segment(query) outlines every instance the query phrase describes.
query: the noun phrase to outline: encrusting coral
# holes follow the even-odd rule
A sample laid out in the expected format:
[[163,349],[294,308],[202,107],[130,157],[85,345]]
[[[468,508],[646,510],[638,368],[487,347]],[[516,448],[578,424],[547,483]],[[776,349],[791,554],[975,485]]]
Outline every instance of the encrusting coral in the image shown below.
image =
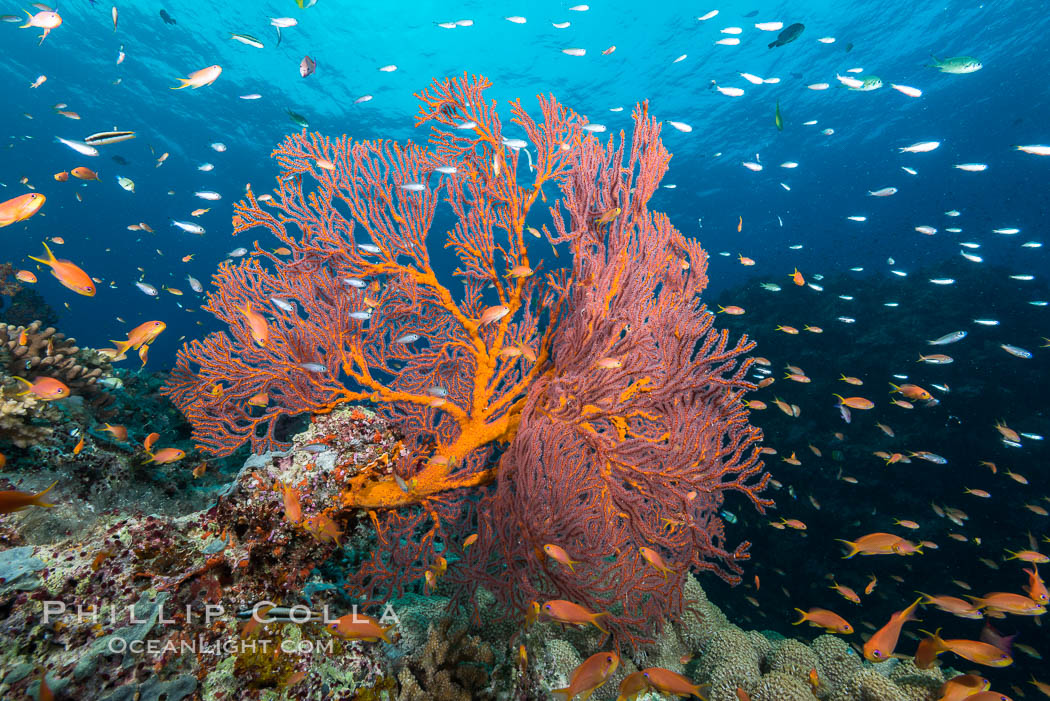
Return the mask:
[[73,338],[68,338],[53,327],[44,327],[40,321],[34,321],[26,327],[0,323],[0,438],[22,448],[41,443],[52,431],[51,426],[61,418],[50,405],[25,390],[27,385],[14,379],[20,377],[31,382],[43,377],[57,378],[69,388],[71,397],[79,397],[96,418],[104,419],[115,399],[99,382],[109,376],[111,369],[108,359],[93,350],[79,347]]
[[110,363],[102,354],[78,347],[73,338],[68,338],[53,327],[42,328],[41,322],[35,321],[26,327],[0,323],[0,363],[10,377],[19,376],[31,381],[43,376],[59,379],[69,387],[71,395],[80,395],[97,407],[104,407],[113,402],[113,398],[98,386],[98,380],[110,371]]

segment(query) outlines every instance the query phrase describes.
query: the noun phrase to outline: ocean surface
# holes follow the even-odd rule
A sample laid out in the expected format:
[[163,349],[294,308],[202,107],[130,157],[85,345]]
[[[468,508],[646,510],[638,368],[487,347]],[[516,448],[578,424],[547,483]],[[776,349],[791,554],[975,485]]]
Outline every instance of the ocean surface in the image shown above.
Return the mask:
[[[1005,551],[1047,549],[1047,460],[1050,314],[1047,258],[1050,157],[1016,148],[1049,145],[1050,6],[1034,1],[662,2],[441,2],[373,3],[322,0],[303,10],[293,2],[118,2],[115,26],[110,3],[73,0],[58,7],[63,22],[40,42],[41,29],[0,23],[0,202],[33,190],[48,198],[37,215],[0,230],[0,262],[36,273],[35,288],[59,317],[55,325],[84,346],[105,347],[145,320],[162,319],[168,327],[152,345],[146,371],[170,371],[178,346],[223,327],[205,312],[187,277],[207,283],[237,247],[275,247],[261,230],[231,235],[232,208],[250,183],[256,194],[271,191],[279,170],[269,155],[285,135],[307,128],[327,136],[426,142],[429,129],[414,127],[418,94],[436,78],[481,74],[493,82],[487,95],[503,106],[518,98],[535,115],[535,95],[551,95],[614,135],[631,129],[631,109],[646,100],[673,160],[651,203],[710,255],[708,305],[742,310],[718,315],[718,324],[759,341],[756,353],[772,363],[748,376],[757,383],[769,374],[777,383],[756,393],[751,421],[764,429],[777,510],[760,517],[742,500],[725,502],[730,540],[754,542],[741,588],[703,582],[734,622],[796,635],[794,610],[822,606],[861,618],[861,610],[828,588],[835,580],[859,590],[877,576],[875,627],[921,592],[956,595],[1019,590],[1026,577]],[[1013,667],[983,672],[1003,689],[1045,674],[1050,647],[1039,617],[1010,617],[992,624],[1033,651],[1015,651]],[[895,519],[919,522],[920,530],[896,533],[935,544],[920,556],[842,559],[841,540],[895,528]],[[96,279],[97,295],[77,296],[28,257],[43,257],[43,242]],[[109,130],[132,130],[136,137],[83,156],[61,142]],[[921,626],[977,639],[983,624],[930,613]],[[890,383],[922,385],[935,401],[893,406]],[[221,76],[200,89],[173,90],[191,71],[221,65]],[[870,397],[877,407],[844,417],[835,395]],[[935,62],[971,56],[981,67],[962,73],[941,72]],[[931,504],[965,510],[965,528],[937,515]],[[53,177],[80,165],[94,170],[98,181]],[[785,26],[803,23],[799,38],[769,49]],[[916,361],[928,353],[948,353],[954,362],[940,366]],[[968,334],[954,345],[928,343],[957,330]],[[777,397],[802,408],[797,418],[775,408]],[[769,527],[782,518],[801,520],[806,529]],[[1017,441],[994,428],[1002,420],[1023,436]],[[186,233],[171,220],[199,224],[204,234]],[[877,76],[877,90],[846,87]],[[434,256],[454,267],[434,235]],[[316,63],[315,73],[301,75],[305,55]],[[505,119],[505,137],[526,137]],[[10,2],[3,12],[41,11]],[[452,220],[445,212],[434,227],[443,233]],[[264,44],[260,49],[230,35],[245,35]],[[278,31],[270,18],[296,19]],[[550,220],[538,207],[532,226]]]

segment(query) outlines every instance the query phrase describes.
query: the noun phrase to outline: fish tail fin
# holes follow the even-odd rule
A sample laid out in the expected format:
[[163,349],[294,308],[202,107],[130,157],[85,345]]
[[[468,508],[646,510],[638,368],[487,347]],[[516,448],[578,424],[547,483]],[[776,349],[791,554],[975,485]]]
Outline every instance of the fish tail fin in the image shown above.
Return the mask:
[[179,78],[181,85],[172,87],[169,88],[173,90],[178,90],[183,89],[190,85],[190,81],[186,79]]
[[25,9],[26,14],[30,21],[25,24],[19,26],[21,27],[18,28],[26,28],[31,26],[31,22],[33,15],[27,11]]
[[843,559],[849,559],[855,556],[860,550],[857,544],[851,541],[840,539],[835,539],[845,544],[849,547],[850,551]]
[[896,392],[900,392],[900,386],[897,385],[891,382],[889,384],[894,389],[890,392],[892,393]]
[[118,358],[126,353],[134,345],[130,340],[123,341],[111,340],[109,341],[115,344],[116,353],[114,355],[114,359]]
[[14,379],[26,384],[29,388],[22,392],[18,392],[16,396],[21,396],[29,393],[33,387],[33,383],[26,379],[19,376],[12,376]]
[[389,644],[393,644],[389,636],[389,631],[395,627],[394,625],[390,625],[385,627],[380,627],[381,632],[379,636],[380,639]]
[[793,625],[799,625],[807,620],[807,613],[802,610],[798,608],[793,609],[798,612],[801,616],[799,620],[791,624]]
[[598,630],[607,635],[609,634],[609,630],[601,626],[598,621],[599,618],[604,617],[610,615],[609,612],[601,612],[599,613],[593,614],[590,621]]
[[915,610],[922,600],[921,596],[910,605],[903,611],[905,621],[917,621],[921,620],[914,616]]
[[54,506],[55,504],[41,501],[41,499],[57,485],[57,480],[48,487],[42,491],[34,495],[33,496],[31,502],[34,506],[49,508]]
[[43,245],[47,254],[48,258],[47,260],[42,259],[31,256],[28,256],[29,259],[51,266],[55,262],[57,262],[57,260],[45,242],[43,242]]

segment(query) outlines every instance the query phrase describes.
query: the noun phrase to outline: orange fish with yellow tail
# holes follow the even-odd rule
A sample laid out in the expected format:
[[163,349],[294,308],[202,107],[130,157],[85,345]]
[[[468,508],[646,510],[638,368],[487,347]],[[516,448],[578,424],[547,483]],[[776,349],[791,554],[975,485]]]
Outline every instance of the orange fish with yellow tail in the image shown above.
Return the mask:
[[904,624],[909,621],[916,620],[914,613],[922,598],[920,597],[905,609],[893,613],[886,624],[872,635],[863,647],[863,655],[868,661],[878,663],[886,661],[892,656],[897,644]]
[[45,242],[44,247],[48,257],[47,260],[29,256],[30,259],[52,267],[52,275],[65,287],[81,295],[94,297],[96,289],[93,280],[86,272],[69,260],[57,260]]
[[583,699],[588,699],[594,691],[605,683],[612,675],[619,664],[619,656],[614,652],[600,652],[591,656],[577,667],[572,674],[567,688],[554,689],[550,692],[557,697],[570,701],[579,696]]
[[541,609],[542,613],[552,620],[562,623],[578,625],[592,624],[603,633],[607,634],[610,632],[599,624],[599,619],[609,615],[608,612],[594,613],[582,606],[565,600],[550,600],[543,604]]
[[182,85],[170,88],[176,90],[188,87],[195,89],[211,84],[218,78],[222,71],[221,65],[213,65],[190,73],[188,78],[182,79],[178,79]]

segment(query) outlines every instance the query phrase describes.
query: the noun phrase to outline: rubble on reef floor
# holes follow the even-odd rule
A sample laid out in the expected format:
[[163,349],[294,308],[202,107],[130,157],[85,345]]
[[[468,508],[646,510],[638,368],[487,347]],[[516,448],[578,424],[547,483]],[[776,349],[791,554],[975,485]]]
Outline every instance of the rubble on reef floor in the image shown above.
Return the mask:
[[[337,639],[317,620],[301,623],[278,621],[254,628],[236,615],[262,601],[340,616],[353,610],[353,592],[343,591],[337,572],[354,566],[354,555],[371,537],[367,515],[339,512],[338,493],[347,473],[399,450],[398,438],[368,410],[345,407],[317,418],[287,452],[251,456],[233,482],[196,512],[181,516],[109,511],[73,540],[60,535],[49,544],[8,547],[0,553],[0,698],[36,698],[42,673],[57,698],[120,700],[127,699],[389,699],[393,701],[549,698],[552,689],[564,686],[577,664],[609,643],[597,629],[565,629],[551,622],[525,628],[500,616],[494,600],[478,602],[483,619],[477,627],[449,612],[444,579],[431,595],[408,593],[385,610],[397,620],[392,644]],[[920,671],[908,660],[869,665],[841,638],[823,634],[810,645],[769,633],[743,630],[730,623],[691,576],[685,590],[691,606],[681,625],[664,625],[656,645],[623,653],[619,670],[592,698],[615,699],[620,680],[641,667],[662,666],[711,686],[710,701],[737,701],[737,686],[757,701],[933,701],[944,678],[941,669]],[[0,517],[0,530],[9,535],[41,509]],[[55,514],[76,506],[56,499]],[[810,672],[815,668],[819,683],[814,693]]]

